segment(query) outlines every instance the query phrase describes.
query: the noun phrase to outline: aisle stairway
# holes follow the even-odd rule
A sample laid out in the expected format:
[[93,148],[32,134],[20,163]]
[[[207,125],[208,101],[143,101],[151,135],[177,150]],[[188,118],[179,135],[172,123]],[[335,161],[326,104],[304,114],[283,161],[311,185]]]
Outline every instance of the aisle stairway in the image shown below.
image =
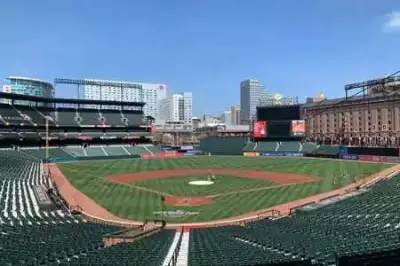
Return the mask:
[[176,232],[173,240],[166,256],[162,265],[163,266],[168,266],[173,256],[173,254],[177,247],[179,240],[180,237],[182,233],[180,230],[177,230]]
[[177,262],[176,266],[187,266],[188,264],[189,243],[190,236],[190,232],[184,232],[182,238],[180,249],[178,255]]

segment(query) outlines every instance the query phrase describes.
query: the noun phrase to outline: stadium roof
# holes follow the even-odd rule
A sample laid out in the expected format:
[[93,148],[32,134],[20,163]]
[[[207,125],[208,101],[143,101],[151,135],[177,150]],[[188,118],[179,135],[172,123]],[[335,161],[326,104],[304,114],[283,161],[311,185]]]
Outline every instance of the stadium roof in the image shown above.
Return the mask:
[[39,79],[24,77],[14,76],[10,76],[6,79],[11,80],[20,80],[36,82],[44,83],[53,87],[54,87],[52,83],[48,81]]
[[91,105],[89,104],[100,105],[111,105],[132,106],[142,107],[146,104],[142,102],[131,102],[115,101],[93,100],[76,99],[58,98],[48,98],[42,97],[17,94],[10,93],[0,92],[0,98],[7,99],[16,100],[20,100],[36,102],[49,103],[59,103],[80,104],[84,104]]

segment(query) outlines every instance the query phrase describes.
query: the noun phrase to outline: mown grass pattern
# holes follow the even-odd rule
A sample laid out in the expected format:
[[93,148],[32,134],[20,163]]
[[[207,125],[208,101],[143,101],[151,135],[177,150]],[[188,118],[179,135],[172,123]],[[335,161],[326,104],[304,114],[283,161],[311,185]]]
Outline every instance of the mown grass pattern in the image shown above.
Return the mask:
[[148,188],[159,191],[165,192],[172,195],[181,196],[203,196],[242,191],[250,189],[263,188],[269,187],[277,184],[267,180],[246,178],[226,175],[216,175],[214,181],[213,179],[214,185],[198,186],[189,184],[190,181],[203,180],[208,180],[209,175],[198,175],[194,176],[188,175],[190,176],[181,177],[167,178],[143,180],[139,181],[134,181],[133,184],[142,187]]
[[[176,210],[197,211],[200,215],[177,218],[167,218],[167,222],[198,222],[222,219],[245,214],[249,212],[258,210],[342,187],[391,166],[386,164],[374,164],[348,161],[316,159],[251,157],[228,156],[206,156],[202,157],[185,157],[176,159],[156,160],[125,160],[89,161],[57,165],[74,186],[112,213],[121,217],[134,220],[156,219],[154,212],[161,211]],[[210,195],[222,190],[231,191],[242,191],[249,188],[260,186],[266,186],[265,190],[254,191],[221,196],[217,196],[212,204],[193,207],[175,207],[162,204],[160,196],[134,187],[109,182],[105,180],[107,175],[173,169],[222,169],[224,168],[295,173],[319,177],[321,181],[274,188],[269,188],[274,183],[263,180],[252,180],[236,177],[225,177],[227,182],[221,182],[220,186],[208,186],[195,191],[185,191],[185,178],[173,177],[166,179],[137,181],[136,184],[142,186],[178,195],[206,195],[208,188]]]

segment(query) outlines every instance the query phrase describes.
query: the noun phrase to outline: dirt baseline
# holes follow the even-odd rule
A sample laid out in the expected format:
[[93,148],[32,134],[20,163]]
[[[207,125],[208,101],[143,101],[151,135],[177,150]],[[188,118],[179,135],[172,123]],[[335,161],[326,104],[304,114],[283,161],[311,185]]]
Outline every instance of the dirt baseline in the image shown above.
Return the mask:
[[237,176],[247,178],[262,179],[271,181],[278,184],[287,184],[309,182],[317,180],[315,177],[297,174],[289,173],[272,172],[258,171],[244,170],[234,169],[177,169],[175,170],[166,170],[152,171],[132,173],[112,175],[106,177],[106,180],[121,183],[129,183],[134,181],[143,180],[162,178],[171,177],[179,177],[191,175],[226,175]]

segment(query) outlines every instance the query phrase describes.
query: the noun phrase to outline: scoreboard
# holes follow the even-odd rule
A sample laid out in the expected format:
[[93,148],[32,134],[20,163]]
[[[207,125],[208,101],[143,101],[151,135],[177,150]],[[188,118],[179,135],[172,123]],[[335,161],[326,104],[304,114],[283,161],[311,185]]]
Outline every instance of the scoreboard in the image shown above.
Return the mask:
[[300,118],[300,105],[291,105],[289,106],[279,106],[257,107],[257,121],[254,122],[252,126],[253,128],[253,138],[269,138],[304,137],[306,133],[305,121]]
[[290,120],[288,121],[258,121],[254,122],[253,127],[253,138],[279,137],[305,137],[305,120]]
[[275,106],[261,107],[257,107],[256,112],[257,120],[260,121],[272,121],[277,120],[275,121],[288,120],[296,120],[300,119],[300,106],[298,105],[290,105],[288,106]]

